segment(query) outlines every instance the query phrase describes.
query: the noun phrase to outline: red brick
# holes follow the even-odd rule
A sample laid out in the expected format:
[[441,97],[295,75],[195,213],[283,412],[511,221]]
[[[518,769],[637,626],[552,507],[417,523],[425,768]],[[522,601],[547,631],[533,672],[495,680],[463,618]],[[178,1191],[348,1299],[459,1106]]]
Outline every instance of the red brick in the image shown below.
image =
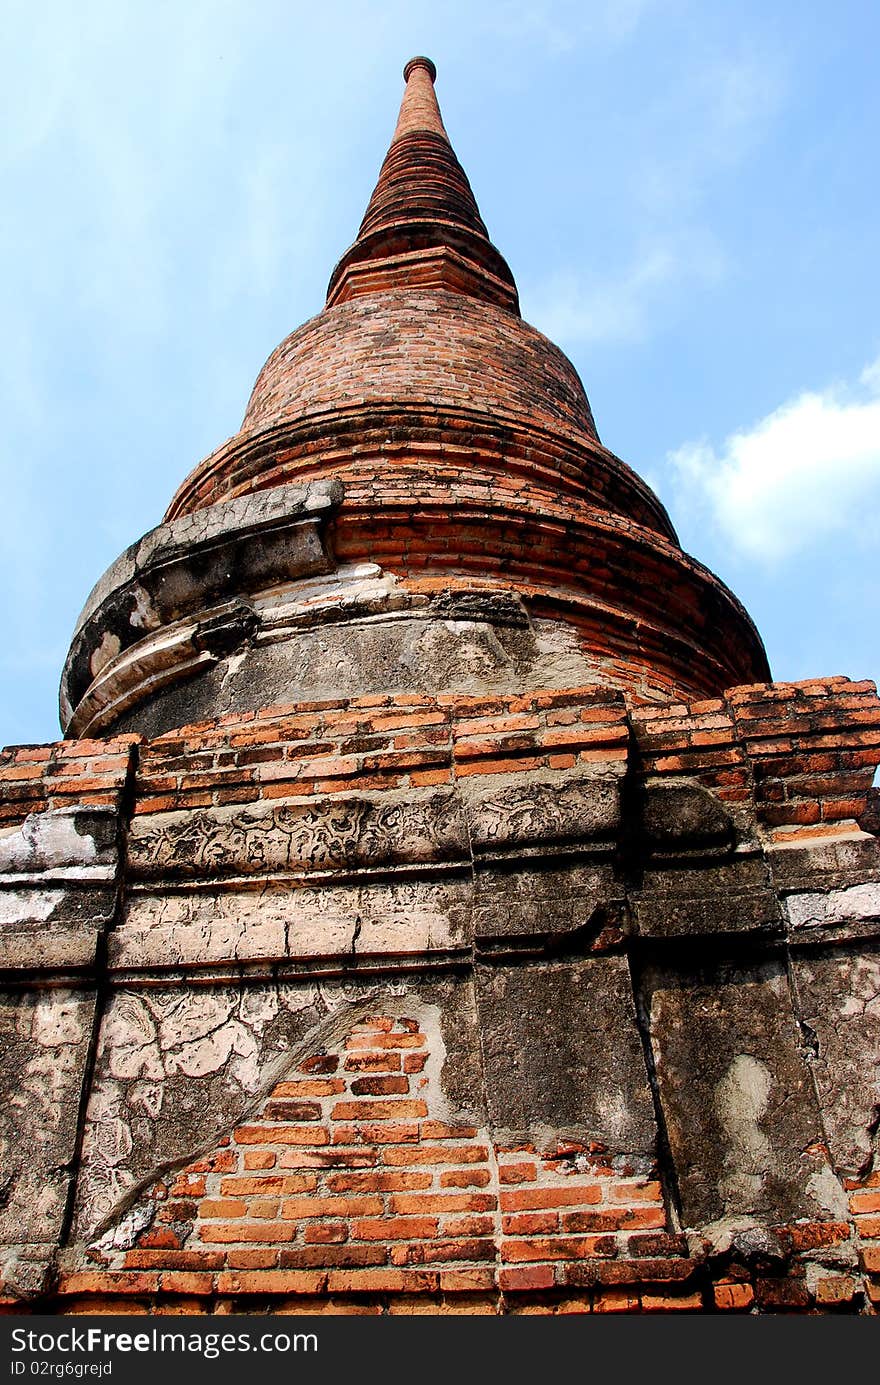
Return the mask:
[[804,1284],[800,1281],[788,1277],[788,1279],[757,1279],[755,1286],[755,1293],[759,1307],[773,1309],[793,1309],[798,1310],[809,1307],[811,1297]]
[[331,1073],[336,1071],[339,1065],[339,1057],[332,1054],[314,1054],[304,1060],[299,1064],[299,1071],[306,1073]]
[[[507,1215],[502,1217],[502,1230],[507,1234],[531,1235],[557,1231],[559,1226],[559,1216],[554,1212],[533,1212]],[[613,1229],[606,1227],[566,1227],[566,1230],[602,1230]],[[603,1214],[591,1214],[599,1217]]]
[[679,1234],[670,1234],[657,1232],[652,1234],[634,1234],[627,1237],[627,1251],[630,1256],[639,1257],[651,1257],[668,1255],[685,1256],[689,1252],[686,1236]]
[[366,1292],[370,1291],[379,1293],[398,1292],[429,1293],[439,1289],[439,1275],[435,1272],[395,1269],[375,1269],[369,1270],[332,1271],[327,1275],[326,1288],[331,1293]]
[[554,1281],[554,1271],[552,1266],[542,1265],[543,1266],[514,1267],[500,1269],[498,1277],[499,1285],[502,1290],[512,1292],[547,1289],[553,1287]]
[[222,1295],[251,1294],[319,1294],[325,1291],[328,1281],[328,1274],[321,1272],[302,1272],[268,1269],[264,1270],[223,1272],[218,1275],[216,1287],[218,1293]]
[[512,1164],[498,1164],[499,1181],[503,1184],[519,1184],[525,1182],[535,1181],[537,1177],[537,1170],[535,1164],[524,1162]]
[[221,1193],[235,1197],[256,1196],[268,1196],[310,1191],[317,1187],[317,1178],[314,1174],[284,1175],[275,1173],[257,1176],[227,1176],[221,1180]]
[[334,1244],[346,1242],[348,1235],[348,1223],[340,1221],[341,1222],[319,1222],[306,1226],[304,1233],[304,1239],[307,1244]]
[[345,1081],[340,1078],[313,1078],[287,1081],[277,1084],[271,1095],[272,1099],[283,1098],[320,1098],[326,1096],[339,1094],[345,1090]]
[[249,1218],[264,1219],[273,1219],[278,1216],[279,1208],[279,1199],[251,1199],[247,1205],[247,1214]]
[[199,1206],[199,1216],[206,1219],[235,1219],[246,1215],[247,1207],[244,1202],[228,1198],[221,1199],[203,1199]]
[[273,1097],[265,1106],[262,1119],[272,1122],[280,1121],[287,1122],[308,1122],[320,1120],[321,1116],[321,1108],[320,1103],[283,1098],[277,1099]]
[[857,1283],[852,1277],[844,1275],[834,1275],[817,1281],[814,1292],[816,1303],[823,1306],[833,1306],[847,1304],[851,1302],[857,1291]]
[[660,1312],[681,1312],[700,1313],[703,1308],[702,1299],[700,1293],[693,1293],[686,1295],[671,1295],[643,1294],[641,1300],[642,1310],[647,1313]]
[[296,1148],[283,1152],[279,1161],[281,1168],[316,1169],[344,1167],[351,1168],[368,1168],[377,1164],[377,1156],[374,1150],[364,1148],[356,1149],[323,1149],[311,1151],[300,1148]]
[[486,1187],[490,1181],[489,1169],[473,1168],[451,1170],[440,1174],[440,1182],[442,1187]]
[[421,1137],[426,1140],[444,1140],[448,1139],[459,1140],[466,1140],[474,1138],[479,1133],[475,1127],[467,1126],[452,1125],[439,1121],[430,1120],[421,1122],[420,1131]]
[[286,1200],[282,1205],[281,1216],[286,1220],[296,1220],[327,1216],[338,1218],[379,1214],[383,1211],[382,1199],[376,1196],[366,1196],[358,1198],[339,1197],[305,1197]]
[[616,1231],[626,1224],[631,1214],[630,1209],[615,1208],[601,1211],[581,1211],[562,1213],[559,1219],[562,1231],[568,1233],[601,1232]]
[[229,1268],[236,1269],[264,1269],[276,1267],[278,1262],[278,1251],[269,1249],[249,1250],[237,1250],[231,1249],[226,1254],[226,1258]]
[[160,1282],[161,1288],[164,1292],[197,1295],[201,1296],[210,1294],[213,1290],[214,1280],[211,1274],[178,1271],[162,1273]]
[[177,1249],[180,1245],[180,1241],[176,1233],[168,1227],[153,1227],[141,1235],[138,1240],[139,1247],[161,1249]]
[[396,1191],[423,1189],[430,1187],[434,1176],[430,1173],[380,1172],[370,1172],[334,1174],[327,1177],[326,1183],[328,1190],[334,1192],[363,1191],[367,1192]]
[[313,1245],[303,1248],[282,1249],[279,1254],[279,1266],[283,1269],[308,1269],[322,1267],[359,1267],[383,1265],[387,1262],[388,1255],[385,1245]]
[[[345,1060],[345,1071],[399,1072],[401,1068],[401,1054],[397,1052],[389,1053],[383,1052],[350,1054]],[[426,1059],[428,1055],[412,1055],[406,1054],[404,1059],[409,1062],[417,1057]]]
[[362,1141],[372,1144],[383,1145],[419,1142],[419,1125],[415,1122],[366,1122],[355,1125],[336,1125],[333,1132],[333,1144],[350,1144]]
[[429,1193],[419,1194],[404,1193],[392,1195],[391,1204],[393,1210],[400,1213],[461,1212],[482,1212],[496,1208],[496,1199],[494,1194],[476,1194],[472,1193],[444,1194]]
[[[440,1272],[440,1287],[444,1292],[455,1293],[479,1292],[493,1289],[495,1282],[495,1273],[493,1268],[489,1267],[448,1270],[443,1268]],[[485,1311],[494,1312],[494,1305]]]
[[494,1240],[484,1239],[426,1239],[413,1243],[412,1241],[391,1247],[391,1263],[398,1265],[428,1264],[458,1260],[464,1261],[495,1260],[496,1252]]
[[326,1128],[309,1126],[300,1127],[288,1126],[249,1125],[235,1129],[233,1137],[236,1143],[242,1145],[266,1143],[279,1144],[300,1144],[321,1145],[329,1142],[329,1132]]
[[383,1152],[384,1163],[391,1165],[444,1164],[456,1165],[485,1162],[488,1157],[488,1148],[479,1145],[461,1146],[439,1146],[433,1147],[421,1146],[413,1148],[407,1146],[386,1148]]
[[602,1200],[602,1190],[597,1184],[565,1187],[532,1187],[501,1191],[500,1204],[503,1211],[538,1210],[556,1207],[596,1204]]
[[640,1302],[638,1295],[622,1290],[603,1290],[596,1293],[593,1303],[593,1313],[629,1313],[638,1312],[640,1308]]
[[375,1219],[367,1219],[355,1221],[352,1227],[352,1235],[357,1239],[375,1240],[373,1239],[392,1240],[431,1237],[437,1234],[438,1224],[436,1218],[420,1217],[383,1217]]
[[355,1079],[350,1083],[350,1090],[353,1095],[370,1095],[377,1096],[406,1094],[409,1090],[409,1080],[403,1076],[369,1076]]
[[645,1201],[658,1202],[662,1201],[662,1190],[658,1181],[653,1181],[643,1184],[626,1184],[612,1185],[610,1192],[611,1200],[618,1203],[629,1203]]
[[152,1293],[159,1289],[159,1274],[149,1272],[106,1272],[87,1270],[63,1275],[59,1285],[59,1291],[65,1295],[82,1294],[125,1294]]
[[448,1216],[443,1218],[441,1224],[441,1234],[453,1238],[486,1237],[494,1234],[495,1228],[495,1218],[491,1215],[471,1215],[467,1216]]
[[241,1242],[279,1242],[291,1240],[295,1233],[295,1227],[291,1225],[282,1225],[277,1222],[249,1221],[239,1221],[230,1223],[202,1223],[199,1228],[199,1235],[202,1242],[213,1244],[227,1244]]
[[126,1269],[155,1269],[209,1271],[222,1268],[224,1257],[223,1252],[157,1249],[132,1249],[126,1253]]
[[243,1165],[246,1170],[255,1170],[272,1168],[276,1162],[276,1156],[274,1152],[259,1150],[245,1150]]
[[783,1236],[793,1249],[801,1252],[821,1247],[833,1245],[849,1239],[851,1232],[850,1224],[843,1222],[819,1222],[815,1223],[797,1223],[785,1228]]
[[569,1236],[534,1238],[520,1240],[508,1239],[502,1244],[502,1258],[507,1262],[581,1259],[595,1256],[610,1256],[616,1254],[617,1244],[611,1235],[593,1236]]
[[754,1291],[749,1283],[719,1283],[714,1286],[714,1299],[716,1308],[720,1311],[742,1311],[750,1308],[754,1300]]
[[337,1120],[403,1120],[420,1117],[427,1114],[427,1104],[421,1100],[392,1100],[386,1101],[378,1100],[363,1099],[356,1101],[345,1101],[337,1103],[331,1111],[331,1118]]
[[600,1259],[590,1264],[574,1263],[567,1265],[564,1270],[565,1282],[576,1286],[589,1285],[596,1283],[621,1285],[626,1284],[643,1284],[686,1281],[694,1273],[694,1262],[688,1258],[632,1260],[621,1261]]

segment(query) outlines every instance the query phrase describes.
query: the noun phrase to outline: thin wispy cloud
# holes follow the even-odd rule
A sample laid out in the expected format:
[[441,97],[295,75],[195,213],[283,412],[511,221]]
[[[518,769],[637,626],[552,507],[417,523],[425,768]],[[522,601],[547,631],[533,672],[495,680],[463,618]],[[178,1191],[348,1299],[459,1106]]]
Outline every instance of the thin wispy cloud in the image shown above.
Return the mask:
[[744,47],[740,52],[710,53],[689,67],[681,82],[663,85],[648,95],[644,111],[644,143],[632,165],[630,185],[632,196],[644,215],[664,223],[711,215],[706,199],[715,185],[749,160],[774,127],[775,122],[785,105],[789,82],[784,53]]
[[585,42],[597,43],[612,48],[631,37],[648,11],[655,8],[656,0],[593,0],[588,5],[581,0],[555,0],[551,3],[522,4],[520,0],[510,1],[482,14],[469,11],[469,20],[511,41],[537,43],[552,54],[567,53]]
[[639,247],[629,262],[608,272],[586,275],[583,270],[557,274],[535,286],[524,285],[522,294],[524,315],[548,337],[563,344],[588,346],[637,342],[651,335],[685,298],[724,275],[725,263],[721,249],[707,236],[682,236]]
[[702,521],[711,524],[731,547],[742,555],[768,562],[786,561],[805,551],[819,549],[823,540],[846,534],[851,545],[858,546],[860,534],[875,543],[880,514],[880,359],[868,365],[854,384],[837,383],[821,391],[805,391],[746,428],[735,432],[716,445],[706,439],[688,443],[668,454],[679,510],[690,524]]

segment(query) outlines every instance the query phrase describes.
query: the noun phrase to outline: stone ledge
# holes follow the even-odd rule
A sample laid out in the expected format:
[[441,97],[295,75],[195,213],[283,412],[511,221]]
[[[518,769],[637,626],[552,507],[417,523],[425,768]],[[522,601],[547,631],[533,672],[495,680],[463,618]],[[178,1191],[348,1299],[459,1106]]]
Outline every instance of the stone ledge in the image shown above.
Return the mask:
[[61,710],[63,726],[68,730],[85,693],[103,670],[123,651],[190,612],[202,615],[212,604],[292,578],[328,571],[333,565],[324,548],[320,531],[330,511],[339,504],[343,492],[339,482],[319,481],[310,485],[286,486],[218,503],[158,526],[125,552],[110,568],[92,592],[81,615],[62,677]]

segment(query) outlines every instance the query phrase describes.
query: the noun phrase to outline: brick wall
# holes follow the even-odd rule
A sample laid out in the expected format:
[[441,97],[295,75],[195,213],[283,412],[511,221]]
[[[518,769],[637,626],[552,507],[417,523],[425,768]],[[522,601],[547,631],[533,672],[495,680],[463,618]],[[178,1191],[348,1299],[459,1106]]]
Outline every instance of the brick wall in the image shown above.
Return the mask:
[[655,1168],[569,1139],[540,1154],[533,1145],[498,1146],[486,1128],[449,1120],[437,1078],[439,1056],[418,1020],[404,1015],[367,1016],[340,1043],[309,1054],[218,1147],[151,1186],[139,1206],[149,1220],[127,1249],[99,1239],[86,1254],[92,1265],[61,1278],[59,1306],[73,1308],[82,1296],[134,1296],[145,1305],[158,1294],[198,1295],[209,1300],[368,1295],[483,1296],[483,1311],[494,1311],[503,1297],[548,1290],[579,1295],[585,1307],[639,1306],[641,1292],[650,1304],[690,1308],[702,1300],[682,1287],[695,1271],[682,1237],[666,1234],[667,1217]]
[[53,744],[13,746],[0,750],[0,823],[7,827],[22,823],[29,815],[75,808],[118,807],[131,763],[131,748],[141,738],[123,736],[114,739],[61,742]]
[[[135,1138],[148,1102],[161,1109],[161,1053],[150,1047],[151,1080],[137,1076],[150,1035],[127,1036],[115,996],[152,1024],[140,997],[167,988],[152,1012],[170,1015],[184,1001],[202,1046],[184,1073],[208,1062],[211,1028],[230,1013],[220,991],[246,999],[260,987],[378,986],[384,1001],[318,1044],[285,1039],[298,1055],[202,1147],[181,1134],[170,1159],[141,1152],[108,1204],[113,1216],[83,1246],[63,1219],[30,1250],[50,1274],[37,1301],[72,1313],[104,1307],[352,1311],[586,1312],[591,1311],[861,1311],[877,1302],[879,1211],[869,1132],[873,1011],[845,1002],[870,991],[877,840],[859,829],[880,749],[880,705],[871,684],[838,679],[732,689],[723,699],[644,705],[598,687],[500,697],[371,697],[276,708],[200,723],[143,743],[133,738],[8,749],[1,755],[6,830],[36,843],[39,823],[72,809],[110,814],[97,933],[106,926],[106,950],[79,943],[93,879],[77,860],[16,858],[2,888],[44,899],[47,882],[68,901],[47,926],[30,914],[6,965],[13,987],[34,987],[35,942],[55,938],[35,993],[48,1003],[60,978],[81,988],[87,1015],[97,983],[110,988],[90,1043],[85,1020],[72,1052],[66,1110],[84,1110],[90,1083],[103,1082],[85,1138],[65,1126],[44,1157],[86,1182],[99,1152],[114,1179],[130,1155],[106,1124],[125,1096],[110,1090],[114,1062],[140,1103]],[[807,1041],[823,1046],[817,1099],[836,1145],[797,1145],[792,1214],[758,1218],[752,1250],[719,1244],[697,1218],[683,1224],[672,1166],[652,1153],[530,1118],[548,1079],[527,1070],[534,1052],[555,1053],[555,1030],[538,1032],[548,1003],[521,982],[540,971],[544,988],[571,984],[578,1004],[614,985],[628,1006],[645,962],[655,965],[672,919],[668,967],[705,957],[700,995],[741,978],[771,1017],[809,991],[806,1027],[786,1013],[762,1050],[743,1015],[731,1016],[769,1073],[783,1038],[788,1056],[779,1074],[802,1107],[791,1136],[811,1127]],[[260,926],[262,903],[339,889],[340,910],[399,879],[401,895],[449,912],[449,931],[410,935],[423,904],[401,905],[401,933],[376,931],[375,958],[328,946],[316,913],[293,950],[211,952],[211,971],[198,935],[213,909]],[[423,966],[462,977],[476,969],[495,977],[467,1021],[482,1038],[506,1005],[515,1027],[492,1038],[495,1072],[522,1056],[526,1115],[507,1118],[476,1058],[450,1100],[442,1044],[406,977]],[[691,793],[696,785],[715,803],[709,836],[689,818],[652,846],[642,877],[632,873],[641,791]],[[653,1013],[639,1020],[658,1067],[653,1100],[663,1106],[689,1059],[675,1025]],[[812,1172],[846,1184],[851,1210],[812,1214],[797,1190]],[[345,835],[351,803],[374,825],[385,800],[392,814],[379,833]],[[649,980],[671,1015],[684,993],[661,974]],[[608,816],[620,790],[627,833],[612,843]],[[774,894],[806,901],[789,929]],[[839,1057],[827,1033],[853,1010]],[[55,1044],[54,1021],[40,1013],[35,1030]],[[315,813],[315,832],[292,832],[300,813]],[[535,806],[550,787],[555,808],[546,822]],[[607,897],[590,932],[580,911]],[[812,934],[815,900],[833,902]],[[247,1078],[259,1086],[276,1049]],[[235,1017],[242,1053],[257,1048]],[[586,1039],[569,1061],[591,1062]],[[716,950],[731,954],[713,981]],[[22,1306],[12,1284],[3,1311]],[[789,993],[779,957],[796,977]],[[532,1122],[523,1136],[501,1127]]]

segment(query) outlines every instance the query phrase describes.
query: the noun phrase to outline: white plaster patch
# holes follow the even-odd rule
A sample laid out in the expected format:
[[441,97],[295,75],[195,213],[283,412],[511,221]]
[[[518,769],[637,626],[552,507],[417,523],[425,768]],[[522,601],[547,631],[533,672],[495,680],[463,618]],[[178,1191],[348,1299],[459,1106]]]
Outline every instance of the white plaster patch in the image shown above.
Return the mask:
[[134,1083],[128,1093],[128,1104],[134,1109],[139,1109],[149,1116],[154,1119],[160,1114],[163,1102],[164,1088],[162,1082],[148,1082],[143,1081]]
[[807,1182],[807,1190],[816,1200],[820,1207],[838,1220],[846,1220],[849,1214],[848,1199],[838,1179],[831,1168],[827,1165],[812,1174]]
[[129,615],[129,622],[134,627],[149,630],[157,628],[161,623],[155,612],[149,593],[137,582],[132,587],[131,591],[134,599],[134,608]]
[[119,1222],[104,1234],[100,1239],[93,1243],[96,1249],[107,1251],[115,1249],[126,1250],[133,1246],[138,1236],[152,1221],[156,1210],[155,1205],[147,1203],[135,1206],[121,1218]]
[[880,882],[868,882],[825,893],[806,893],[789,896],[785,901],[785,907],[792,929],[802,929],[824,927],[851,921],[873,920],[880,918]]
[[377,564],[364,563],[343,566],[332,572],[277,586],[255,598],[254,606],[260,612],[267,627],[283,626],[286,621],[297,620],[310,611],[327,607],[339,606],[348,612],[377,609],[391,610],[402,605],[420,604],[398,590],[398,580],[393,574],[385,574]]
[[274,990],[251,989],[245,988],[241,994],[239,1009],[240,1018],[250,1028],[259,1034],[277,1016],[279,1009],[278,993]]
[[236,1002],[236,995],[227,993],[200,994],[179,993],[170,997],[147,996],[146,1000],[158,1022],[159,1040],[163,1051],[199,1041],[226,1023],[232,1015]]
[[91,654],[89,661],[90,671],[93,677],[97,676],[106,666],[121,650],[121,641],[117,635],[109,631],[105,630],[99,643]]
[[438,1006],[421,1002],[416,1009],[401,1007],[402,1012],[418,1021],[427,1041],[428,1058],[420,1077],[416,1077],[413,1083],[413,1094],[424,1098],[429,1103],[429,1111],[432,1118],[448,1121],[457,1114],[451,1110],[443,1092],[442,1072],[446,1059],[446,1050],[442,1034],[441,1011]]
[[259,1085],[258,1059],[259,1049],[251,1033],[239,1021],[231,1021],[201,1038],[178,1047],[166,1055],[165,1068],[169,1075],[180,1071],[191,1077],[204,1077],[223,1069],[234,1054],[239,1061],[230,1065],[230,1074],[236,1078],[249,1090]]
[[64,899],[64,890],[14,890],[0,892],[0,925],[12,925],[29,921],[43,922],[49,919]]
[[141,1000],[131,994],[122,994],[114,998],[105,1019],[102,1035],[102,1050],[106,1054],[110,1072],[116,1078],[141,1078],[147,1080],[159,1080],[164,1074],[156,1027],[146,1007]]
[[92,836],[77,830],[75,813],[63,810],[29,815],[19,827],[0,830],[0,872],[32,871],[74,866],[90,866],[97,858],[96,842]]
[[765,1064],[748,1054],[739,1054],[734,1058],[727,1071],[716,1086],[714,1097],[715,1110],[730,1142],[725,1157],[725,1173],[718,1183],[721,1193],[730,1209],[747,1208],[760,1191],[764,1177],[773,1164],[770,1143],[758,1124],[766,1112],[772,1083],[771,1075]]
[[57,1048],[77,1045],[82,1036],[79,1002],[74,998],[63,998],[63,994],[48,992],[45,997],[41,996],[34,1013],[32,1032],[35,1042],[42,1047]]
[[622,1140],[630,1127],[632,1119],[632,1112],[628,1103],[628,1098],[623,1091],[608,1088],[603,1094],[597,1105],[597,1109],[603,1129]]

